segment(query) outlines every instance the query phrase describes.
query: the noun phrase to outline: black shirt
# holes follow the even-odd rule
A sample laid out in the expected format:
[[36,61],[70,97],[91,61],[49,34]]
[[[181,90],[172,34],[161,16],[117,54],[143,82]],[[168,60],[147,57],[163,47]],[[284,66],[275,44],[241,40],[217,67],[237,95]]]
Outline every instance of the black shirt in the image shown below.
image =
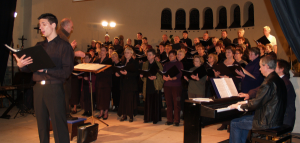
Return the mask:
[[186,43],[188,47],[192,47],[192,40],[187,37],[186,39],[183,38],[179,40],[183,41],[183,43]]
[[[154,81],[149,79],[150,78],[147,78],[146,83],[146,92],[147,94],[151,94],[155,92]],[[148,68],[150,71],[150,69],[154,64],[155,63],[156,65],[155,60],[151,65],[150,61],[149,64]]]
[[[64,82],[71,74],[73,70],[74,66],[74,54],[73,49],[70,44],[62,39],[58,36],[48,43],[47,39],[43,41],[36,44],[36,46],[41,45],[52,60],[55,65],[55,67],[50,69],[47,69],[47,73],[39,72],[37,71],[33,73],[33,81],[51,80],[52,81],[60,81]],[[30,72],[30,70],[26,66],[21,69],[21,71],[26,72]]]
[[172,47],[173,50],[177,50],[181,49],[181,47],[180,43],[176,43],[178,44],[173,44]]
[[[250,49],[251,47],[251,46],[249,41],[246,37],[245,40],[244,44],[248,44],[247,48]],[[233,43],[238,43],[238,38],[235,38],[233,41]]]
[[231,40],[226,37],[225,39],[220,38],[219,40],[223,41],[223,46],[224,44],[225,48],[231,45]]

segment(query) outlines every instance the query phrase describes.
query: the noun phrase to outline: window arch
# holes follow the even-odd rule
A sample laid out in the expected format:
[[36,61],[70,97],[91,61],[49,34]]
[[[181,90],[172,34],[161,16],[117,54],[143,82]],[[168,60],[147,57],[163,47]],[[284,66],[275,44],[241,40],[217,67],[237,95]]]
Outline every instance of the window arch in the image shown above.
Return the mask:
[[227,27],[227,12],[225,7],[220,7],[218,13],[218,24],[216,28],[214,29],[226,29]]
[[169,8],[165,8],[162,12],[161,17],[161,29],[164,30],[172,30],[172,14],[170,9]]
[[201,29],[201,30],[212,29],[213,29],[213,12],[211,8],[205,8],[203,14],[204,12],[204,23],[202,28]]
[[238,5],[234,5],[232,6],[231,15],[231,19],[232,19],[231,21],[232,23],[229,28],[236,28],[241,27],[240,16],[240,7]]
[[188,30],[197,30],[201,29],[199,27],[199,11],[196,9],[192,9],[190,12],[189,26]]
[[246,21],[244,25],[242,26],[245,27],[249,27],[254,26],[254,8],[253,3],[249,2],[245,4],[244,17],[244,21]]
[[175,21],[175,29],[173,30],[186,30],[186,14],[184,10],[183,9],[179,9],[178,11],[177,9],[175,16],[176,16]]

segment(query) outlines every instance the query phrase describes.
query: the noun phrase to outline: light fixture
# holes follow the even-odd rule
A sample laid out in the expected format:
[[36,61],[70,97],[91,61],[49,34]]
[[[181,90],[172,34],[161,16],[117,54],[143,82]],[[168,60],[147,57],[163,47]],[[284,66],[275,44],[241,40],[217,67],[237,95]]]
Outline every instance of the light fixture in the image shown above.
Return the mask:
[[17,12],[14,13],[14,18],[18,17],[17,16]]
[[108,26],[108,22],[104,21],[102,23],[103,28],[104,27]]
[[108,30],[113,29],[116,25],[116,23],[114,22],[110,22],[109,25],[107,21],[103,21],[101,24],[105,30],[106,32],[106,34],[108,34]]
[[116,25],[116,23],[114,22],[110,22],[110,27],[115,27]]

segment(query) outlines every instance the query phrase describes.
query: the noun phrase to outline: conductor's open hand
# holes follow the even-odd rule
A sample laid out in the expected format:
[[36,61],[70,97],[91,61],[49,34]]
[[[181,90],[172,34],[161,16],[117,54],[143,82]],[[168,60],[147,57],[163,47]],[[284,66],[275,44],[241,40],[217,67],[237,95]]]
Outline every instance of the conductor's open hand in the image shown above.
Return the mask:
[[119,72],[122,73],[120,74],[127,75],[127,71],[125,70]]
[[29,57],[25,58],[26,55],[24,54],[21,58],[17,58],[19,57],[15,54],[12,55],[15,57],[15,58],[17,62],[17,64],[19,68],[23,68],[23,67],[28,65],[32,63],[33,63],[33,61],[31,57]]
[[73,49],[74,50],[77,45],[77,43],[75,39],[74,41],[72,41],[71,45]]

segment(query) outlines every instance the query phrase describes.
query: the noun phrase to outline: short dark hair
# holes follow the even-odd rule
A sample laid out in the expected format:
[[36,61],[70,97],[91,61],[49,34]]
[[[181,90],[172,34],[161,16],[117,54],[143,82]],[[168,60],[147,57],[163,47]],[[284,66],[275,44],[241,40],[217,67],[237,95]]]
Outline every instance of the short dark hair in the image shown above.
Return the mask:
[[156,51],[155,50],[151,48],[151,49],[148,50],[147,53],[151,52],[153,55],[156,55]]
[[225,51],[228,50],[232,51],[233,54],[235,54],[236,49],[235,48],[231,46],[227,46],[225,49]]
[[142,39],[146,39],[147,41],[147,37],[142,37]]
[[226,34],[228,34],[227,30],[223,30],[222,32],[226,32]]
[[92,58],[91,54],[87,52],[86,54],[85,52],[85,56],[89,56],[87,57]]
[[188,49],[188,48],[184,46],[181,46],[181,49],[184,49],[187,53]]
[[260,49],[257,47],[253,47],[249,49],[249,52],[252,52],[256,54],[254,55],[259,55],[260,57]]
[[176,49],[175,51],[174,49],[170,51],[169,54],[169,56],[172,52],[176,57],[177,54]]
[[104,46],[103,46],[99,49],[104,48],[105,48],[106,51],[108,51],[108,47]]
[[242,49],[236,49],[235,52],[236,54],[237,50],[240,54],[244,54]]
[[136,33],[142,35],[142,33],[140,32]]
[[187,34],[189,33],[185,30],[184,32],[183,30],[183,33],[187,33]]
[[285,69],[283,71],[284,75],[286,75],[289,79],[290,77],[289,71],[291,67],[289,63],[285,60],[281,59],[279,59],[277,60],[278,66],[281,70],[281,68]]
[[115,50],[113,46],[109,46],[109,49],[112,49],[114,51]]
[[56,28],[57,28],[58,22],[58,20],[55,15],[54,15],[50,13],[45,13],[38,17],[38,20],[43,19],[47,19],[51,25],[52,24],[55,23],[56,24]]

